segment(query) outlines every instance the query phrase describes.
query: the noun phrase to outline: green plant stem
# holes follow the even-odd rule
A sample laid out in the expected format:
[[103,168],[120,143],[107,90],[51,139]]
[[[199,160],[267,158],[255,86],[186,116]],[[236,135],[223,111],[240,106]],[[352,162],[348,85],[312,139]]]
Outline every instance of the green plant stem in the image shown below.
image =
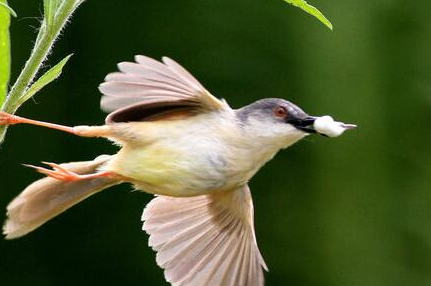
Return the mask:
[[0,0],[0,4],[5,5],[5,6],[0,6],[0,104],[2,104],[6,98],[8,85],[10,78],[10,67],[11,63],[10,56],[11,58],[10,51],[10,38],[9,34],[10,18],[10,14],[8,10],[6,10],[7,5],[7,0]]
[[[82,1],[74,1],[64,0],[56,13],[53,25],[49,28],[46,24],[45,21],[43,21],[34,47],[29,58],[15,83],[12,87],[1,109],[1,110],[11,114],[15,113],[19,106],[19,100],[24,94],[29,87],[40,68],[43,62],[49,53],[56,39],[69,18]],[[3,141],[7,130],[7,126],[0,126],[0,145]]]

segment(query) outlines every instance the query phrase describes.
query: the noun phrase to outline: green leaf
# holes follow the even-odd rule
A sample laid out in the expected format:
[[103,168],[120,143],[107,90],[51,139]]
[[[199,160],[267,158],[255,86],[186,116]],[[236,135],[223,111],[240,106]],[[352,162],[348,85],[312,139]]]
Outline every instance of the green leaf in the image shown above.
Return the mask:
[[73,54],[70,54],[62,60],[56,65],[50,69],[35,82],[30,87],[20,99],[20,104],[24,103],[26,101],[51,82],[60,76],[63,68],[72,55]]
[[316,8],[305,1],[303,0],[283,0],[286,2],[301,9],[306,12],[312,15],[322,22],[324,24],[330,29],[331,29],[332,31],[333,27],[330,21]]
[[10,10],[2,7],[8,7],[6,0],[0,0],[1,5],[0,8],[0,107],[2,106],[7,94],[8,86],[10,75],[10,40],[9,34],[10,16]]
[[0,9],[1,7],[4,8],[9,11],[9,12],[13,17],[17,17],[17,15],[15,11],[9,6],[7,4],[6,0],[4,1],[0,1]]

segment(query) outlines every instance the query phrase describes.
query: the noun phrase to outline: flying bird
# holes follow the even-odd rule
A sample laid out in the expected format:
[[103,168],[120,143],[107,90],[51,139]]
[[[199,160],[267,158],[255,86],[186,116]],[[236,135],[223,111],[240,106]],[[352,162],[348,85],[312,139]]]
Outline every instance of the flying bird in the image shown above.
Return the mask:
[[158,265],[163,268],[166,280],[176,286],[264,286],[264,271],[267,267],[258,248],[255,235],[253,204],[248,182],[264,164],[273,158],[278,151],[288,147],[311,133],[319,133],[327,136],[334,137],[355,126],[334,121],[330,116],[311,117],[294,104],[283,99],[271,98],[262,99],[239,109],[232,109],[226,101],[215,97],[208,91],[186,70],[172,59],[164,57],[161,62],[141,55],[135,57],[135,62],[123,62],[118,64],[119,72],[109,73],[99,88],[102,94],[101,108],[109,113],[103,126],[79,126],[71,127],[29,119],[1,112],[0,125],[31,124],[56,129],[84,137],[105,137],[121,147],[116,155],[102,155],[90,161],[59,164],[44,162],[50,168],[28,165],[46,176],[30,185],[7,206],[7,219],[2,230],[8,239],[17,238],[30,232],[82,200],[109,187],[125,182],[131,183],[136,188],[156,196],[145,208],[142,215],[143,228],[149,235],[149,245],[157,252],[156,259]]

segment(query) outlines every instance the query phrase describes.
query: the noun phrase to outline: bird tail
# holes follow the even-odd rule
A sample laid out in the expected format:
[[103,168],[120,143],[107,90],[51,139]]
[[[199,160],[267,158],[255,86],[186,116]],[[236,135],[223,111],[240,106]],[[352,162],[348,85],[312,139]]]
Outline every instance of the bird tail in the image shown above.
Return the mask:
[[[67,182],[47,177],[34,182],[30,185],[11,202],[7,207],[7,219],[3,227],[3,233],[7,239],[13,239],[24,235],[32,231],[51,219],[68,209],[79,202],[94,194],[120,182],[112,178],[99,178],[85,179],[71,182]],[[108,155],[102,155],[91,161],[66,163],[61,165],[63,167],[78,174],[89,174],[93,173],[112,157]]]

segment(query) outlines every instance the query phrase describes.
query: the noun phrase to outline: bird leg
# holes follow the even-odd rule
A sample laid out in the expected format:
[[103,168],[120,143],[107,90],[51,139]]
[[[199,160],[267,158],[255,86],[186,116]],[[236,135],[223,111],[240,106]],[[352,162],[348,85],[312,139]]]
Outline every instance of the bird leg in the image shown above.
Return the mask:
[[103,177],[111,177],[114,175],[112,172],[106,171],[99,172],[97,173],[80,175],[73,172],[55,163],[47,162],[41,162],[53,168],[52,170],[38,166],[30,165],[25,164],[25,166],[33,168],[40,173],[44,174],[49,177],[62,181],[68,182],[72,182],[81,180],[98,178]]
[[111,129],[107,126],[78,126],[72,127],[50,123],[42,121],[33,120],[21,117],[4,112],[0,111],[0,125],[30,124],[33,125],[45,127],[62,131],[73,134],[78,136],[87,137],[108,137]]

